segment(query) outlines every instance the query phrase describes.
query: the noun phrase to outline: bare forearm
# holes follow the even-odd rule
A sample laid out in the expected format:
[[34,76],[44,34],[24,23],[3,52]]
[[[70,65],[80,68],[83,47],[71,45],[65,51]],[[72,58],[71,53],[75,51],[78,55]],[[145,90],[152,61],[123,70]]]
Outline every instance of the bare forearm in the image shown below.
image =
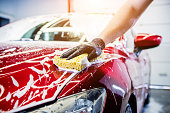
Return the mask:
[[131,27],[132,27],[139,17],[147,7],[152,1],[153,0],[127,0],[125,4],[124,4],[106,27],[101,34],[90,42],[89,43],[80,45],[73,48],[67,51],[61,55],[61,58],[67,58],[67,60],[71,59],[79,55],[84,53],[88,53],[88,57],[87,58],[89,61],[94,58],[95,58],[100,55],[102,51],[105,47],[105,45],[115,40],[115,38],[116,38],[122,35]]
[[152,1],[153,0],[127,0],[125,3],[119,10],[116,14],[111,20],[104,30],[103,31],[98,37],[102,38],[104,40],[105,44],[107,44],[113,41],[118,37],[124,34],[128,29],[134,25],[140,16]]

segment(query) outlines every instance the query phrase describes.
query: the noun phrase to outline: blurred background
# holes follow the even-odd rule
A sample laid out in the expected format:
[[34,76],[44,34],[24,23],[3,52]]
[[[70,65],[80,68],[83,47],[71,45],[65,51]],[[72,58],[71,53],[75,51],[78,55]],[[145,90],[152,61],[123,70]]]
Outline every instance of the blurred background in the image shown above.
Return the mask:
[[[120,6],[121,6],[124,1],[125,0],[0,0],[0,26],[2,26],[11,22],[13,22],[26,17],[41,15],[50,14],[65,13],[69,12],[88,13],[115,13]],[[143,14],[139,20],[133,28],[135,34],[140,33],[144,33],[157,34],[162,36],[163,40],[160,46],[156,48],[150,49],[152,50],[147,50],[151,59],[152,63],[152,67],[151,80],[152,88],[155,88],[170,89],[170,0],[153,0],[153,2]],[[155,97],[157,97],[156,93],[155,92]],[[162,86],[160,87],[156,87],[158,86]],[[166,87],[162,87],[163,86],[167,86]],[[166,95],[168,94],[167,92]]]

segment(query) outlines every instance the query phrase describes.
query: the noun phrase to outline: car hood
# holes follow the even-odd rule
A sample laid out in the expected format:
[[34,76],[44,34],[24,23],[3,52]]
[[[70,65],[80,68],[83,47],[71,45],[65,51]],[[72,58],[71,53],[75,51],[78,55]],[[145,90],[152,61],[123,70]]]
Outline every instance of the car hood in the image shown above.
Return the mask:
[[[75,46],[80,43],[66,42],[56,42],[34,41],[12,41],[8,42],[0,42],[0,109],[2,112],[5,111],[15,112],[19,111],[38,105],[55,100],[64,87],[69,84],[74,85],[81,82],[80,78],[78,79],[73,79],[78,75],[83,74],[85,75],[93,73],[88,70],[79,72],[68,71],[60,70],[53,64],[53,57],[56,55],[60,55],[68,48]],[[99,62],[95,69],[99,68],[102,63],[106,62],[112,58],[126,57],[128,55],[123,52],[118,50],[111,47],[106,47],[104,51],[104,57],[103,62]],[[112,52],[113,53],[117,53],[116,57]],[[90,70],[93,71],[95,70]]]
[[8,111],[13,112],[18,111],[34,106],[54,100],[55,100],[58,94],[62,89],[76,74],[75,72],[73,73],[61,72],[59,76],[54,75],[52,71],[50,69],[53,64],[53,57],[56,55],[61,55],[64,49],[72,47],[74,44],[74,46],[79,43],[52,42],[36,41],[13,41],[9,42],[0,42],[0,109],[3,113],[3,111]]

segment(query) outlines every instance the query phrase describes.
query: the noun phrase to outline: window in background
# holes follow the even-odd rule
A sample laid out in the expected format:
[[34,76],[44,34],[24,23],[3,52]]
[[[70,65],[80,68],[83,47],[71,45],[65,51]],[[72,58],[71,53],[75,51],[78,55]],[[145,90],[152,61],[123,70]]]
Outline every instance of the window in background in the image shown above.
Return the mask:
[[0,17],[0,27],[1,27],[9,23],[10,21],[10,20],[6,18]]
[[119,8],[125,1],[126,0],[68,0],[68,12],[84,13],[97,13],[112,14],[116,13],[116,12]]

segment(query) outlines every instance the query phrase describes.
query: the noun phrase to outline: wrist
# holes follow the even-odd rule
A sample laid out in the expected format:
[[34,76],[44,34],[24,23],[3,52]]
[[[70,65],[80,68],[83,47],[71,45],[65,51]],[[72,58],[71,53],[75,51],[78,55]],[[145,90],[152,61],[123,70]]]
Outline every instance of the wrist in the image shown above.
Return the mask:
[[105,42],[100,38],[96,38],[92,40],[92,44],[93,42],[95,44],[103,50],[105,47]]

